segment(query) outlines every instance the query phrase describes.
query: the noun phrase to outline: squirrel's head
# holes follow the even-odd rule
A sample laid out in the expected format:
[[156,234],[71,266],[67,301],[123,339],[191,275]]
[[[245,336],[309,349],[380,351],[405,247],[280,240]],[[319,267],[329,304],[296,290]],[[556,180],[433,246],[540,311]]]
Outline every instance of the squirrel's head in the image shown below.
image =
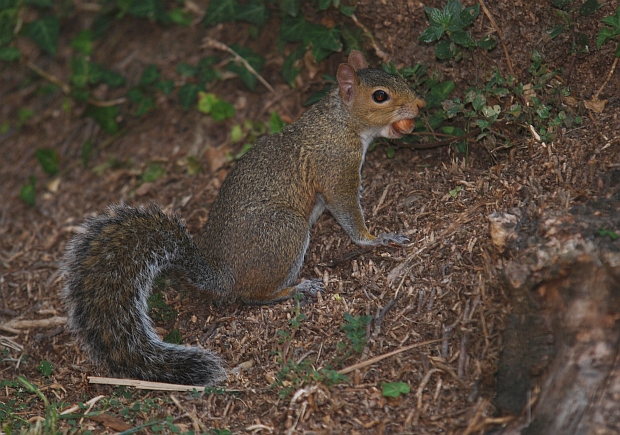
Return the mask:
[[405,80],[400,77],[392,75],[382,70],[369,68],[367,63],[362,53],[356,50],[352,50],[346,63],[339,66],[337,73],[337,80],[339,88],[339,95],[343,104],[368,133],[374,137],[399,138],[404,134],[411,133],[415,123],[414,119],[426,103],[413,92]]

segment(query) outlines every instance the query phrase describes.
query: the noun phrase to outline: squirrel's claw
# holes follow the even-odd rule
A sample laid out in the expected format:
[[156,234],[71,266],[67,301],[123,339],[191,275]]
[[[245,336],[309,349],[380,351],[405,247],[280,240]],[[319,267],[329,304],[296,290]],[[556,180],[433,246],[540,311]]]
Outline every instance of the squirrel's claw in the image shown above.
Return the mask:
[[394,233],[382,233],[377,236],[376,240],[378,245],[382,245],[384,246],[392,244],[399,246],[403,246],[411,241],[409,238],[403,235]]

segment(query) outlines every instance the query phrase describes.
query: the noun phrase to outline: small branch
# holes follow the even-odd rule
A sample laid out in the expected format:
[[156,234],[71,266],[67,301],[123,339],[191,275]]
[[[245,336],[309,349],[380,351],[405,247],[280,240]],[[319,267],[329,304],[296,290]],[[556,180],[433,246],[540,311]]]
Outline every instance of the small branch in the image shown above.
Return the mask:
[[61,80],[55,76],[41,69],[31,62],[27,62],[26,66],[42,77],[51,82],[59,86],[65,94],[69,94],[71,89],[69,85]]
[[357,26],[361,28],[370,40],[376,55],[385,63],[388,63],[389,59],[388,54],[383,51],[377,44],[374,37],[370,31],[360,22],[354,14],[352,13],[351,18]]
[[395,350],[387,353],[353,365],[338,371],[339,374],[346,374],[354,371],[371,365],[382,360],[406,351],[410,350],[414,348],[423,346],[441,341],[442,340],[431,340],[418,343]]
[[513,68],[512,61],[509,55],[507,47],[503,40],[503,34],[501,30],[495,21],[493,17],[482,0],[478,0],[479,3],[485,14],[488,18],[490,20],[491,24],[497,33],[505,55],[510,73],[512,77],[516,78],[516,76]]
[[227,45],[221,42],[209,37],[205,37],[202,42],[204,42],[203,47],[209,47],[221,50],[227,52],[233,56],[235,61],[241,63],[251,73],[272,93],[277,95],[276,91],[245,59],[233,50]]
[[193,391],[194,389],[200,392],[204,390],[205,386],[196,386],[166,383],[154,382],[131,379],[112,378],[89,376],[89,383],[96,384],[131,386],[140,389],[163,391]]
[[67,321],[66,317],[55,316],[50,318],[44,319],[22,320],[18,319],[14,319],[4,323],[0,325],[0,330],[12,333],[20,333],[20,329],[42,328],[65,325]]
[[616,57],[609,72],[606,79],[602,85],[596,93],[593,98],[593,100],[598,100],[598,98],[600,94],[609,81],[615,70],[617,64],[620,58]]

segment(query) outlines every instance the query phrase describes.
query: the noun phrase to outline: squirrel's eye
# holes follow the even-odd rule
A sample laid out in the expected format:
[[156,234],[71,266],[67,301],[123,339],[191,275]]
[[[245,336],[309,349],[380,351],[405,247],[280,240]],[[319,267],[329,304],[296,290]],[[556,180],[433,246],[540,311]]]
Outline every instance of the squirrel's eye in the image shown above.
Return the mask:
[[372,95],[373,100],[378,103],[381,103],[385,102],[389,99],[389,95],[383,90],[376,90]]

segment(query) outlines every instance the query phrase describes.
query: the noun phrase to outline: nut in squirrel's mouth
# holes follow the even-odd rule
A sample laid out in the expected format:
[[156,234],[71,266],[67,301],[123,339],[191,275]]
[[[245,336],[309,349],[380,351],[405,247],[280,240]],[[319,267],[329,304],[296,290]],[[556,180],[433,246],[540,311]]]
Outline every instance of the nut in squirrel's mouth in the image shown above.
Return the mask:
[[412,132],[415,126],[415,119],[403,119],[398,121],[391,124],[391,128],[396,135],[400,138],[405,134],[408,134]]

